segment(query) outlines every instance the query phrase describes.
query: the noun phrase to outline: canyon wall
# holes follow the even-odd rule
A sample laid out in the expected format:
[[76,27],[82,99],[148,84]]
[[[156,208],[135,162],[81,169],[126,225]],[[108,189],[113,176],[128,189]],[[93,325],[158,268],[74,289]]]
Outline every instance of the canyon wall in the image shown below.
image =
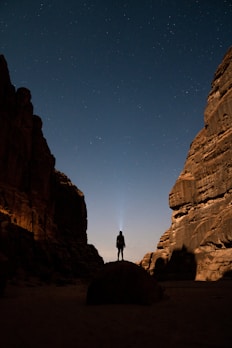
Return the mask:
[[19,268],[30,270],[46,269],[46,273],[55,271],[77,275],[84,274],[103,263],[95,248],[87,243],[87,213],[84,195],[76,186],[72,184],[68,177],[55,169],[55,158],[51,153],[42,132],[42,121],[40,117],[33,114],[33,106],[31,102],[31,92],[26,88],[22,87],[17,89],[11,84],[7,63],[5,59],[1,54],[0,59],[0,253],[9,259],[10,270],[12,274]]
[[204,128],[197,134],[190,147],[184,167],[169,195],[169,205],[173,212],[171,226],[161,237],[155,252],[146,254],[141,262],[143,267],[153,273],[158,259],[168,263],[174,251],[185,249],[194,255],[196,262],[196,280],[217,280],[232,272],[232,48],[230,48],[215,73],[204,114]]

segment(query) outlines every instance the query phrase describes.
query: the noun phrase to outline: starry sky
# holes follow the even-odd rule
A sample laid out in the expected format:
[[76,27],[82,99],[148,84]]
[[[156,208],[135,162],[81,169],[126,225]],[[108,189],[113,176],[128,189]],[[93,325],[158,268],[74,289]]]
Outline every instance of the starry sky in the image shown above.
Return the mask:
[[88,212],[88,243],[94,244],[105,261],[115,261],[116,254],[115,240],[119,230],[123,231],[126,241],[125,258],[132,262],[140,260],[147,252],[154,251],[161,236],[170,226],[172,212],[169,207],[168,196],[183,167],[191,143],[204,124],[203,120],[204,110],[214,73],[232,42],[232,0],[44,0],[11,0],[0,0],[0,52],[7,60],[12,83],[18,88],[24,86],[31,90],[34,113],[40,116],[43,122],[43,133],[56,160],[56,168],[67,175],[76,186],[84,193]]

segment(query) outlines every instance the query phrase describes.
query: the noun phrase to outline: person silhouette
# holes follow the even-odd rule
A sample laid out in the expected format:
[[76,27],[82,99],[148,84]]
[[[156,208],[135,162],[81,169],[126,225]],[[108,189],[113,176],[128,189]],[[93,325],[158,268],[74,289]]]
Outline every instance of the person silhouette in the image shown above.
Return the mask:
[[125,246],[125,241],[124,237],[122,233],[122,231],[120,231],[118,236],[117,237],[116,242],[116,246],[118,250],[118,255],[117,253],[118,258],[118,262],[119,260],[120,253],[121,253],[121,257],[123,261],[123,250],[126,245]]

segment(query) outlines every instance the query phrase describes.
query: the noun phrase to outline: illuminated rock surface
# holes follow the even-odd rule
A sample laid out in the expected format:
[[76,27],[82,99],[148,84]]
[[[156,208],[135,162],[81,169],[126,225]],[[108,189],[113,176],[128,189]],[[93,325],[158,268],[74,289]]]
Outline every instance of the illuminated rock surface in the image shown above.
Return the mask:
[[85,275],[103,262],[94,247],[87,244],[87,217],[86,206],[83,193],[63,174],[55,169],[55,158],[51,153],[42,132],[42,122],[39,116],[33,115],[33,106],[31,102],[31,92],[26,88],[20,88],[16,91],[10,80],[7,64],[4,57],[0,55],[0,250],[9,260],[10,273],[14,273],[19,267],[29,272],[46,273],[46,278],[50,273],[59,272],[65,275]]
[[232,270],[232,48],[230,48],[215,74],[204,115],[204,127],[197,135],[192,143],[183,169],[169,195],[169,206],[173,210],[171,228],[164,233],[159,242],[155,252],[146,254],[141,263],[143,267],[153,272],[157,258],[162,258],[167,261],[174,250],[180,250],[184,246],[195,255],[197,265],[196,280],[217,280]]

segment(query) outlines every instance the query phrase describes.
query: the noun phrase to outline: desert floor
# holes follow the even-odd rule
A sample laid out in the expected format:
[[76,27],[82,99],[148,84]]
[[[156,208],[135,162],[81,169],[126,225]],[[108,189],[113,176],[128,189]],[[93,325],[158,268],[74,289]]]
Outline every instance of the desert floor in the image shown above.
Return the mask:
[[97,348],[108,347],[127,348],[146,347],[177,347],[181,348],[200,347],[232,347],[232,281],[227,280],[216,282],[196,282],[190,281],[166,282],[160,283],[165,289],[166,299],[150,306],[128,305],[109,305],[89,306],[85,304],[87,285],[82,282],[66,286],[44,285],[33,283],[25,283],[18,285],[7,285],[5,297],[0,298],[0,348],[51,348],[76,347],[81,348],[90,347]]

